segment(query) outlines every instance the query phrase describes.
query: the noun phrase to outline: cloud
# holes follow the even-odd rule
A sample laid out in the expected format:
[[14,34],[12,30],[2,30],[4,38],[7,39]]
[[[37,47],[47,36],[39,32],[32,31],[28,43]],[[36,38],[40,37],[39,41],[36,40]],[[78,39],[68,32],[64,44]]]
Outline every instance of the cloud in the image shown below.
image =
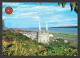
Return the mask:
[[3,14],[2,19],[10,19],[13,18],[11,19],[15,18],[19,18],[16,16],[4,16]]
[[13,2],[3,2],[2,5],[9,6],[19,6],[21,4],[19,3],[14,2],[16,3]]
[[52,24],[47,23],[50,24],[47,26],[51,27],[55,27],[66,26],[77,26],[77,24],[65,22],[65,25],[64,23]]
[[70,6],[68,4],[65,8],[53,6],[43,6],[39,5],[41,6],[37,6],[33,7],[27,9],[30,10],[40,10],[47,9],[44,11],[55,11],[53,10],[58,11],[63,11],[70,10]]
[[20,7],[24,7],[22,8],[29,7],[34,7],[36,5],[25,5],[21,4],[21,5],[18,6]]
[[7,17],[6,16],[2,16],[2,19],[6,19]]
[[38,12],[31,12],[27,13],[21,13],[21,15],[33,15],[37,13]]
[[70,18],[72,19],[66,18],[68,19],[60,19],[50,20],[47,22],[65,22],[75,20],[77,21],[77,18]]
[[[39,12],[40,16],[42,12],[44,14],[49,14],[55,12],[53,11],[57,12],[60,11],[58,12],[63,11],[65,11],[70,10],[70,6],[68,5],[64,8],[61,7],[51,6],[38,5],[20,5],[16,8],[14,8],[14,10],[19,12],[28,11],[34,11]],[[41,13],[40,14],[40,12],[41,12]]]
[[[3,17],[2,18],[7,20],[4,21],[9,22],[15,26],[16,26],[16,23],[19,27],[23,26],[21,27],[26,27],[24,26],[29,27],[31,26],[31,28],[33,24],[36,24],[36,26],[34,25],[33,27],[38,27],[37,22],[40,21],[42,21],[40,22],[44,24],[41,26],[44,26],[46,20],[47,22],[48,20],[49,26],[58,26],[62,25],[60,26],[65,25],[70,25],[68,24],[72,25],[71,24],[75,25],[76,23],[73,22],[72,24],[72,21],[77,21],[76,15],[73,13],[74,15],[74,17],[69,13],[70,9],[70,5],[66,5],[64,9],[62,6],[48,5],[35,5],[31,4],[33,5],[29,4],[29,5],[26,3],[3,3],[3,8],[2,9],[3,13]],[[13,13],[10,15],[5,14],[4,10],[6,6],[7,6],[10,5],[13,9]]]
[[38,16],[36,16],[32,17],[36,20],[34,21],[40,21],[40,17]]
[[39,16],[36,16],[32,18],[39,19],[41,18]]
[[[28,15],[32,16],[33,15],[41,15],[50,14],[60,11],[65,11],[70,10],[69,5],[68,5],[64,8],[60,7],[52,6],[38,5],[25,5],[22,3],[3,3],[3,5],[9,5],[15,6],[17,7],[13,8],[14,13],[13,11],[14,17],[16,16],[20,17],[19,16],[21,17],[23,14],[24,16]],[[3,10],[4,12],[4,7]],[[29,11],[29,12],[28,13],[28,11]]]

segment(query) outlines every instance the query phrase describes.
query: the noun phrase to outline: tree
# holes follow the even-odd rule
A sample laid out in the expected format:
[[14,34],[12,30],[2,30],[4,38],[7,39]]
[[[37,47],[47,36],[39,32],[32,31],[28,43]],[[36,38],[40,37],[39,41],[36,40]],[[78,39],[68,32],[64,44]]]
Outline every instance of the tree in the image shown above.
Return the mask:
[[[78,3],[76,2],[72,2],[70,3],[71,11],[74,10],[77,14],[78,12]],[[64,9],[66,3],[64,2],[62,3],[58,3],[59,7],[60,5],[61,4]],[[42,5],[42,2],[40,2],[40,5]]]
[[2,29],[4,26],[4,21],[2,19]]
[[[74,10],[77,14],[78,12],[78,4],[79,3],[73,2],[70,3],[71,11]],[[65,2],[63,3],[58,3],[59,7],[60,5],[61,4],[63,8],[65,7],[66,3]]]

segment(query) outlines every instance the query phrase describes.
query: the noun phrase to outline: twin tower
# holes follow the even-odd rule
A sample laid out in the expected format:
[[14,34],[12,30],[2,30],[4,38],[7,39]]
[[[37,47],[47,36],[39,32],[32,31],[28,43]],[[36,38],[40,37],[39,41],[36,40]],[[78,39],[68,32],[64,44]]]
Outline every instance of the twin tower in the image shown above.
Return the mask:
[[47,20],[46,22],[46,30],[45,31],[41,31],[41,28],[40,23],[39,21],[39,25],[38,38],[38,43],[42,42],[40,43],[46,43],[46,45],[49,41],[49,36],[48,29]]

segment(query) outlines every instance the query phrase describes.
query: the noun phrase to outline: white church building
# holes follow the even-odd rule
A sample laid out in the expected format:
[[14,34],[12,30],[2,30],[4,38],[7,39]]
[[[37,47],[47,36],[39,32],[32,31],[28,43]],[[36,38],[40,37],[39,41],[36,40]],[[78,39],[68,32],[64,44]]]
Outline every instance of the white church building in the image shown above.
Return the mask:
[[48,43],[49,41],[49,36],[48,29],[47,20],[46,23],[46,30],[45,31],[41,31],[41,28],[40,23],[39,21],[39,25],[38,38],[38,44],[40,42],[44,43]]
[[23,32],[19,32],[26,36],[32,39],[33,40],[37,40],[39,44],[40,42],[43,43],[48,43],[50,38],[54,36],[51,34],[49,34],[48,29],[47,20],[46,23],[46,30],[44,31],[41,30],[40,20],[39,23],[39,31],[37,32],[25,32],[27,31]]

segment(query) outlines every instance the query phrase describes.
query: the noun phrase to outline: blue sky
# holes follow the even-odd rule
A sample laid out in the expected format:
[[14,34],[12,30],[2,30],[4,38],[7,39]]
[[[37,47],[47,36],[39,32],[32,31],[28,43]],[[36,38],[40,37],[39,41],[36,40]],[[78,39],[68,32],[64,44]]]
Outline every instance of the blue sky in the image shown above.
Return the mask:
[[[23,28],[34,27],[38,27],[38,23],[40,20],[41,26],[41,27],[45,27],[46,20],[48,23],[48,27],[52,27],[65,26],[77,26],[77,21],[78,17],[77,19],[77,13],[75,11],[71,11],[70,6],[69,2],[68,4],[67,2],[65,7],[64,9],[61,5],[60,7],[57,3],[42,3],[42,5],[39,4],[41,3],[9,3],[3,2],[2,5],[2,19],[4,20],[5,26],[5,27],[12,28]],[[7,15],[4,10],[6,10],[4,9],[8,6],[11,6],[13,9],[13,13],[11,15]]]

